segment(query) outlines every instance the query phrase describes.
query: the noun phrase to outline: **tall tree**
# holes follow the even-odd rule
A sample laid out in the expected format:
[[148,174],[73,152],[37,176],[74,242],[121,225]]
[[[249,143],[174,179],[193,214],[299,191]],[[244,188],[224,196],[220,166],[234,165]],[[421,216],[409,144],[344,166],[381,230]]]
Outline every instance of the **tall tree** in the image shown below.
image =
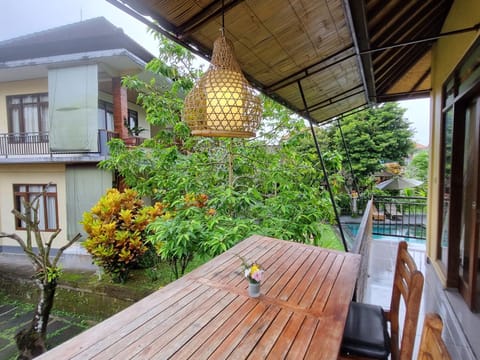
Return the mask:
[[[413,147],[412,137],[414,132],[410,127],[410,123],[403,117],[405,110],[396,103],[385,103],[343,118],[341,124],[355,175],[364,181],[375,172],[381,169],[384,163],[393,162],[404,163]],[[328,146],[337,149],[346,160],[346,154],[338,127],[331,125],[328,129],[329,139]]]

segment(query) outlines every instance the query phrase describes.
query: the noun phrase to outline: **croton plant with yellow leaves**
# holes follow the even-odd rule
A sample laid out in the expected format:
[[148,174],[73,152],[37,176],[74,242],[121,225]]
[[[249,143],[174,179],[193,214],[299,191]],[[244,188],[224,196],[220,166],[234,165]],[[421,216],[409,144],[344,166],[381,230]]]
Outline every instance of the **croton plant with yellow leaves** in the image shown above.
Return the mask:
[[146,230],[148,224],[158,217],[164,214],[164,205],[158,202],[153,206],[145,206],[143,201],[134,190],[128,189],[123,192],[110,188],[105,195],[92,207],[90,212],[84,213],[82,223],[88,236],[83,245],[92,256],[95,263],[103,268],[106,273],[110,275],[115,282],[126,282],[130,269],[134,267],[139,259],[147,250],[147,245],[145,244]]

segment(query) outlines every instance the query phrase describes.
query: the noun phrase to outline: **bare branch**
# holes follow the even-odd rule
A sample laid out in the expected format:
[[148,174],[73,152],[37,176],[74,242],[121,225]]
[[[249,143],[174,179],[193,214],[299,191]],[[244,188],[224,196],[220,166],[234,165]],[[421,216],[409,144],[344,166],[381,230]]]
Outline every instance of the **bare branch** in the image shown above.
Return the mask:
[[56,267],[58,261],[65,250],[81,238],[81,234],[79,232],[75,237],[68,241],[65,245],[58,249],[58,251],[52,263],[53,266]]
[[3,232],[0,232],[0,238],[10,238],[18,242],[22,249],[30,259],[35,267],[36,266],[41,268],[42,264],[38,256],[35,252],[33,252],[32,248],[27,247],[27,246],[20,236],[14,233],[10,234],[7,234]]

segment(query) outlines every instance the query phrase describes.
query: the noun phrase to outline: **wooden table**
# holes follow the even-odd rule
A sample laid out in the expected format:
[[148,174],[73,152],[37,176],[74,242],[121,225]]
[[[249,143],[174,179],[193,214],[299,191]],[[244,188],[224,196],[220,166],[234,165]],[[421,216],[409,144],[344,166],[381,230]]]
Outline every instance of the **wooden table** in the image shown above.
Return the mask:
[[[349,303],[353,293],[361,256],[259,236],[252,236],[189,274],[152,294],[119,313],[46,353],[38,359],[184,359],[229,358],[236,359],[289,358],[336,359],[340,346]],[[259,298],[249,298],[247,290],[248,282],[243,276],[241,262],[237,254],[249,261],[258,261],[266,270]]]

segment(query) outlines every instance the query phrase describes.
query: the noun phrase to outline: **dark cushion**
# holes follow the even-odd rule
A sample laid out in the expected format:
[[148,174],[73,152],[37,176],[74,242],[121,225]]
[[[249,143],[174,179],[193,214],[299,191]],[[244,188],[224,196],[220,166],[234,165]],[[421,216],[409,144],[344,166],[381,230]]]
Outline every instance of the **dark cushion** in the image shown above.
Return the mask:
[[388,330],[387,323],[383,309],[379,306],[361,303],[351,302],[348,315],[343,337],[341,350],[342,354],[346,354],[369,357],[377,359],[387,359],[390,352],[390,338]]

